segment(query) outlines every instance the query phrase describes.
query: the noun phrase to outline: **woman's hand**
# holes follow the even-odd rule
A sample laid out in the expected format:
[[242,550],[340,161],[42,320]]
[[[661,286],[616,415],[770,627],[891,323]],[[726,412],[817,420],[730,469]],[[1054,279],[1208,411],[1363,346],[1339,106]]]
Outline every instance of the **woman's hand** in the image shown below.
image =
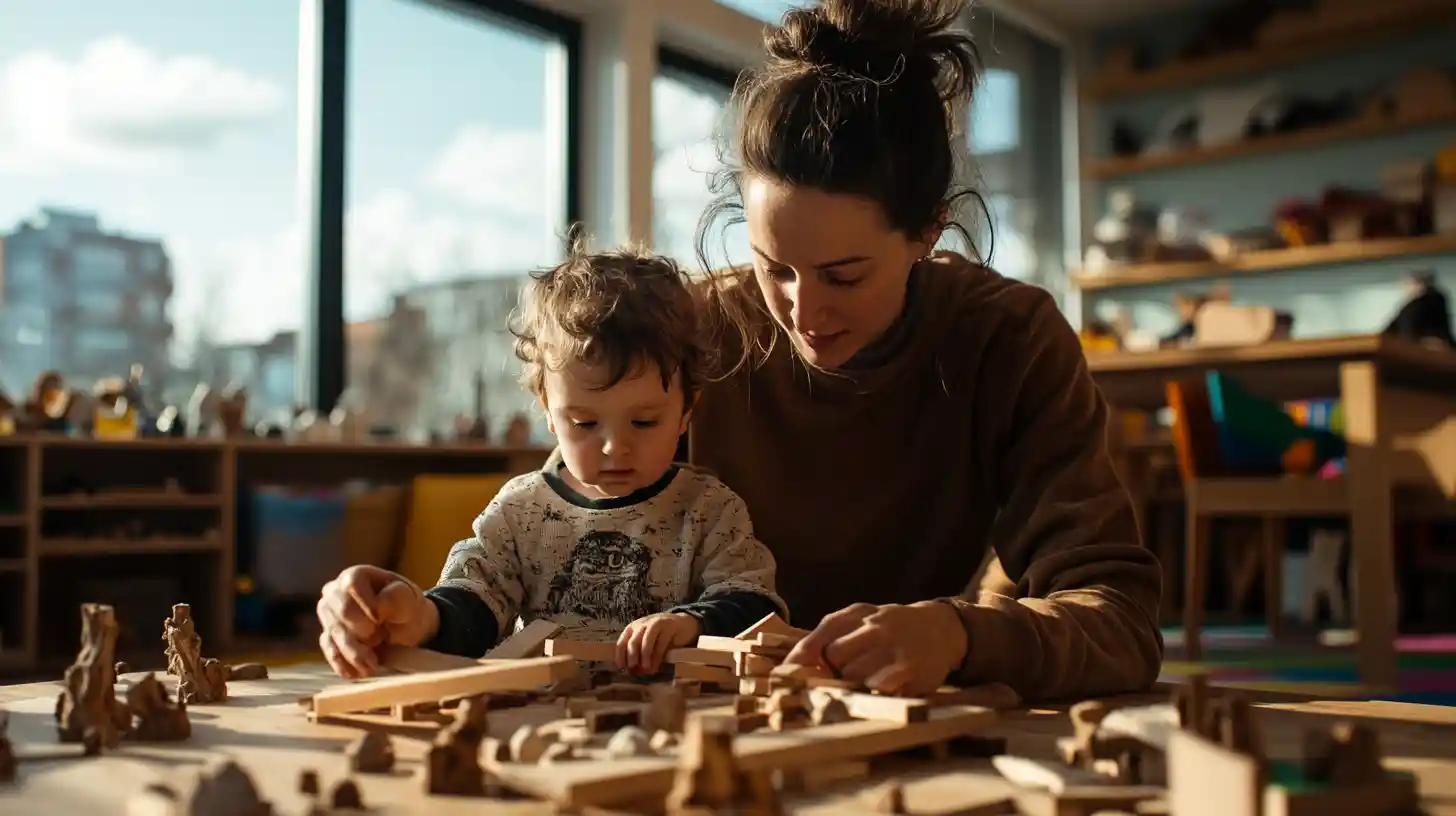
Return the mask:
[[833,674],[844,679],[859,682],[878,692],[916,696],[934,692],[963,661],[969,647],[966,632],[954,607],[937,601],[906,605],[886,605],[856,604],[826,616],[817,627],[794,647],[784,661]]
[[417,586],[401,575],[372,566],[362,565],[345,569],[338,577],[323,586],[317,606],[317,615],[323,630],[320,639],[321,649],[329,664],[341,678],[355,679],[371,676],[378,668],[378,647],[386,643],[414,646],[428,639],[439,628],[438,610]]
[[666,612],[647,616],[634,621],[625,628],[619,637],[616,649],[618,666],[632,674],[649,675],[657,673],[668,650],[675,647],[686,646],[695,643],[701,632],[701,623],[696,617],[682,613]]

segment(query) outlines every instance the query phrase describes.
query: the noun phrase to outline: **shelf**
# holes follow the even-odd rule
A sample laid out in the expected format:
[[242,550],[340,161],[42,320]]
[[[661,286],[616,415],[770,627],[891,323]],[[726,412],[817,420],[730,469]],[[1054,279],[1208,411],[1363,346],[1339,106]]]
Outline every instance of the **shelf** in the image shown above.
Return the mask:
[[205,509],[222,507],[223,498],[216,494],[200,494],[153,492],[139,492],[133,493],[94,493],[42,496],[41,505],[42,509],[103,509],[124,508],[147,509],[197,508]]
[[27,526],[27,520],[25,514],[0,514],[0,529],[9,528],[23,527]]
[[1336,143],[1397,134],[1424,128],[1456,123],[1456,109],[1421,116],[1360,119],[1327,127],[1266,136],[1223,145],[1127,157],[1117,157],[1095,160],[1088,165],[1085,176],[1092,179],[1107,179],[1165,169],[1201,165],[1281,152],[1313,148]]
[[0,560],[0,574],[13,573],[19,573],[24,571],[26,566],[26,560],[23,558],[4,558]]
[[120,539],[111,538],[97,539],[53,538],[40,540],[38,551],[42,557],[85,555],[121,556],[143,554],[176,554],[216,552],[222,550],[224,545],[214,537],[210,539],[192,538]]
[[1249,275],[1302,268],[1370,262],[1456,252],[1456,233],[1409,238],[1328,244],[1248,253],[1227,262],[1189,262],[1137,265],[1111,269],[1102,274],[1078,274],[1073,276],[1073,283],[1084,292],[1233,276]]
[[1358,27],[1352,27],[1315,41],[1286,44],[1272,44],[1194,61],[1173,62],[1148,71],[1094,78],[1087,83],[1084,94],[1091,99],[1103,100],[1195,85],[1217,80],[1234,78],[1299,64],[1357,50],[1440,26],[1456,23],[1456,9],[1449,4],[1431,3],[1412,6],[1408,3],[1391,3],[1385,20]]

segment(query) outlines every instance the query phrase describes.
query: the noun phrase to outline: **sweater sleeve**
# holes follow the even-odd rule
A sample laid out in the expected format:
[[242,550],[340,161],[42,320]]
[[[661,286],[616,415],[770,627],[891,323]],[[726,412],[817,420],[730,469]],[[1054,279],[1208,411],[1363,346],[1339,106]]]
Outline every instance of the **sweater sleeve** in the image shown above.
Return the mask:
[[1078,338],[1047,296],[1028,324],[1001,348],[988,348],[986,382],[1004,383],[1008,415],[997,430],[999,438],[985,441],[997,452],[993,464],[1000,511],[992,529],[992,544],[1014,589],[1014,596],[982,592],[975,601],[953,598],[968,631],[968,652],[957,678],[963,683],[1006,682],[1027,700],[1093,696],[1144,690],[1152,686],[1160,671],[1164,644],[1157,623],[1162,576],[1156,557],[1141,543],[1130,498],[1115,473],[1107,444],[1108,405],[1091,377]]
[[499,494],[473,522],[473,537],[458,542],[450,549],[436,586],[425,593],[439,610],[440,626],[429,647],[437,650],[477,657],[497,642],[506,628],[514,624],[522,606],[525,593],[520,560],[506,502]]

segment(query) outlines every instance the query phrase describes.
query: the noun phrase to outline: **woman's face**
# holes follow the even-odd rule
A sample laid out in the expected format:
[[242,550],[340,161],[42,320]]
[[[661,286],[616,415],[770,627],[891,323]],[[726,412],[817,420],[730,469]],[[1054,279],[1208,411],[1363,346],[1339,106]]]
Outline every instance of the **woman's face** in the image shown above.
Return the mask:
[[772,315],[807,361],[820,368],[839,368],[888,329],[902,311],[909,272],[916,261],[928,254],[938,235],[928,241],[914,241],[888,224],[879,205],[868,199],[787,185],[752,175],[744,180],[743,199],[748,236],[755,256],[755,274]]

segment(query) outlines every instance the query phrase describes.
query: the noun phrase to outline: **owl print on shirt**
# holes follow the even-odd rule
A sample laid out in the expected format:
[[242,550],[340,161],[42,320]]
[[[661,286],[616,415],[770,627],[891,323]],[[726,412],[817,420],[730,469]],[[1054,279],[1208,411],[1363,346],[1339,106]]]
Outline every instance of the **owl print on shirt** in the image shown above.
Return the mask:
[[551,583],[545,606],[546,615],[568,614],[626,623],[660,610],[660,605],[652,596],[649,584],[652,554],[648,547],[623,533],[615,531],[593,531],[582,536]]

